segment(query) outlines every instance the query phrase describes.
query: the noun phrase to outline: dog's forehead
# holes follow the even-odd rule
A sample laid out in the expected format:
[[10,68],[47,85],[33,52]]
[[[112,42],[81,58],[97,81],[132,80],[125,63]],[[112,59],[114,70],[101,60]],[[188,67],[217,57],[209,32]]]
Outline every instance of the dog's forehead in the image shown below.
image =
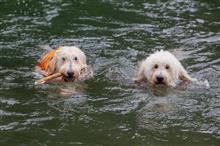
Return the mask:
[[66,56],[77,56],[83,52],[78,48],[76,47],[69,47],[65,46],[63,47],[59,50],[58,54]]
[[151,56],[161,58],[167,58],[170,57],[168,58],[174,57],[170,52],[166,51],[160,51],[158,52],[157,52],[151,55]]
[[177,60],[172,54],[167,51],[160,51],[155,53],[150,55],[147,59],[148,60],[153,64],[164,65],[169,64],[173,64],[171,63]]

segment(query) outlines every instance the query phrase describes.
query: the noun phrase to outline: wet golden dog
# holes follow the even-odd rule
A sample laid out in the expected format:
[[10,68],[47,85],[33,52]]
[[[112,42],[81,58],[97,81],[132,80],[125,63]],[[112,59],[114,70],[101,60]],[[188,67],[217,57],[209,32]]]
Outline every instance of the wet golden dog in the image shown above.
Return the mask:
[[162,51],[158,51],[153,54],[152,54],[143,61],[140,63],[140,67],[139,67],[137,76],[135,79],[135,81],[147,80],[149,82],[153,85],[159,84],[163,84],[167,86],[170,86],[175,87],[178,83],[183,82],[189,82],[196,81],[196,79],[190,77],[186,70],[184,68],[175,56],[172,54],[170,52],[161,50]]
[[62,75],[62,79],[67,82],[71,82],[75,81],[80,80],[85,73],[87,69],[86,57],[84,53],[79,48],[72,46],[62,46],[58,48],[47,53],[40,61],[37,66],[37,68],[44,76],[48,76],[57,73],[61,73]]

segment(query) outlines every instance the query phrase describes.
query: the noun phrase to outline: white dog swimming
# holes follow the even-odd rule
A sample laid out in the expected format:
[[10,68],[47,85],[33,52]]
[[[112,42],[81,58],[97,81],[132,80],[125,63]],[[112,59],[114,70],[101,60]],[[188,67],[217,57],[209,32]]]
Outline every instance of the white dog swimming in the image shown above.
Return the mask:
[[196,79],[190,77],[186,70],[184,68],[175,56],[172,54],[170,52],[161,50],[162,51],[158,51],[153,54],[152,54],[143,61],[142,61],[138,70],[138,73],[136,79],[135,77],[135,81],[147,80],[149,82],[154,85],[159,84],[163,84],[167,86],[171,86],[174,87],[180,82],[189,82],[196,81]]
[[56,49],[49,52],[43,57],[37,65],[37,69],[45,76],[49,76],[55,74],[55,73],[59,73],[62,75],[62,79],[67,82],[71,82],[75,81],[80,80],[87,70],[86,56],[85,55],[80,49],[74,46],[61,46]]

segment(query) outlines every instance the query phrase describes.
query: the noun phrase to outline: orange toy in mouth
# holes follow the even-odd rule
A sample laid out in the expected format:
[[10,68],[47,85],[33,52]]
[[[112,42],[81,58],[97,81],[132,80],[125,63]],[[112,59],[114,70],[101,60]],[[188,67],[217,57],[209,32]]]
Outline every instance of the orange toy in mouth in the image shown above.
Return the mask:
[[48,81],[62,76],[62,74],[60,73],[56,73],[51,75],[50,75],[43,78],[39,80],[35,81],[35,84],[43,84]]

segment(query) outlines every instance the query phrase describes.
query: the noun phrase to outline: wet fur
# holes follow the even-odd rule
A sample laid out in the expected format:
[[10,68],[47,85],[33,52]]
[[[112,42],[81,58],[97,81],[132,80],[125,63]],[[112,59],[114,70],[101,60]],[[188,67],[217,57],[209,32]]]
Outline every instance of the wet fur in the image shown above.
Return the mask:
[[87,68],[86,57],[84,53],[79,48],[72,46],[63,46],[58,50],[57,50],[54,56],[49,60],[48,67],[46,70],[42,70],[41,68],[37,67],[37,70],[42,74],[45,76],[56,73],[58,72],[63,74],[64,78],[66,76],[68,76],[68,72],[73,72],[74,74],[74,80],[80,80],[81,76],[86,72]]
[[137,76],[135,79],[135,81],[139,82],[140,81],[145,80],[149,82],[154,85],[158,84],[157,79],[155,79],[159,76],[162,76],[164,79],[162,83],[163,84],[167,85],[165,86],[170,86],[174,87],[180,82],[189,82],[196,81],[196,79],[190,77],[186,70],[184,68],[176,57],[172,54],[170,52],[161,50],[162,51],[158,51],[153,54],[152,54],[140,63],[138,70]]

